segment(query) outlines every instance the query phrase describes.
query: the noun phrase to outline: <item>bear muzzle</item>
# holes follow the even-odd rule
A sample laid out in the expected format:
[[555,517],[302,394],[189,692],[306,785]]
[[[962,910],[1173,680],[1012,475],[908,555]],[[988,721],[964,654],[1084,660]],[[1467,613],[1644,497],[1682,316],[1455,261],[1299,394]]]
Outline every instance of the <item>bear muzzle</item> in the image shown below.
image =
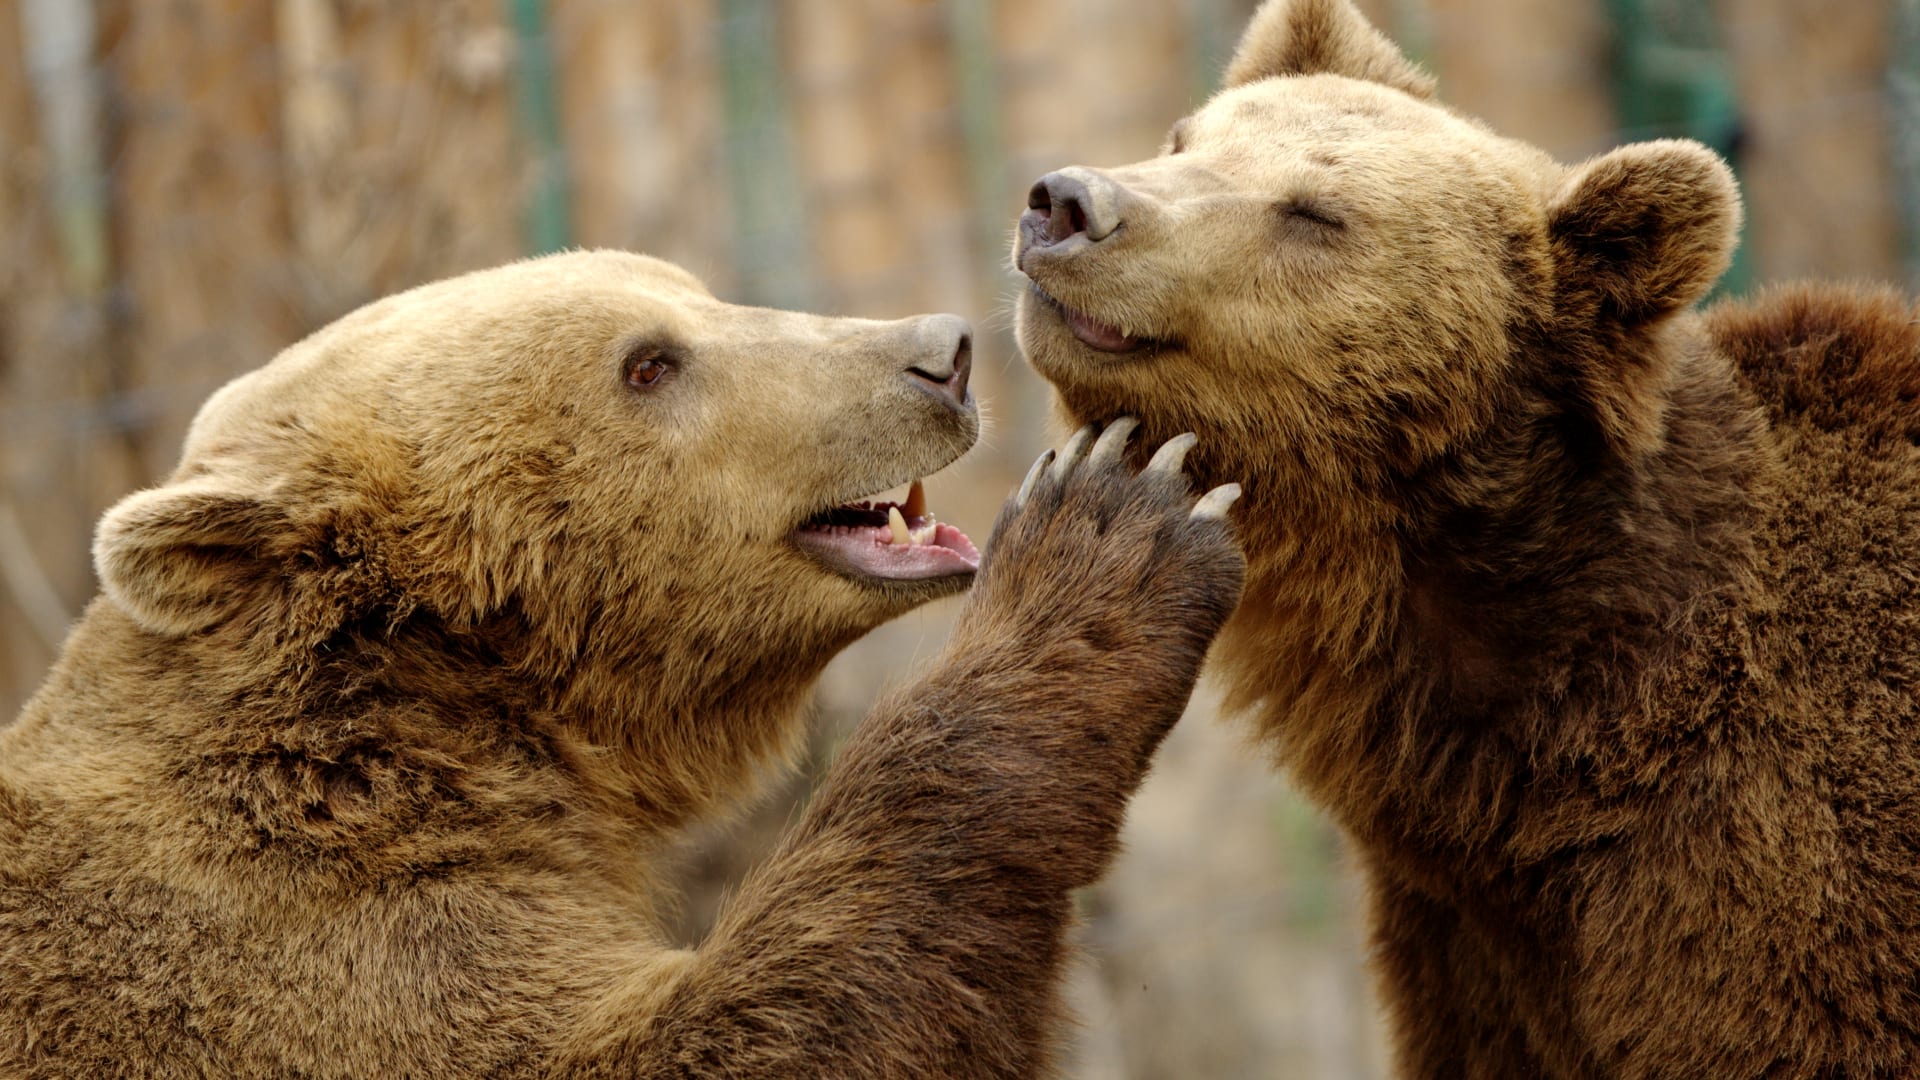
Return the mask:
[[1052,265],[1103,250],[1124,227],[1127,210],[1138,202],[1137,197],[1116,181],[1101,172],[1081,166],[1071,166],[1042,176],[1029,190],[1028,209],[1018,221],[1016,266],[1032,280],[1033,299],[1057,314],[1073,336],[1088,347],[1107,353],[1130,353],[1154,343],[1149,338],[1134,334],[1060,300],[1040,283]]
[[980,554],[967,535],[955,526],[938,521],[927,506],[922,480],[915,479],[903,501],[865,500],[833,507],[803,522],[792,534],[795,544],[833,570],[856,577],[889,580],[919,580],[970,576],[979,566]]
[[915,328],[916,351],[921,354],[905,371],[922,389],[956,410],[966,412],[969,406],[968,388],[971,368],[971,326],[964,318],[954,315],[924,316]]
[[1078,166],[1070,166],[1041,177],[1029,191],[1028,210],[1020,222],[1023,239],[1037,245],[1050,246],[1083,235],[1091,244],[1103,241],[1121,228],[1125,190],[1109,178],[1094,170]]

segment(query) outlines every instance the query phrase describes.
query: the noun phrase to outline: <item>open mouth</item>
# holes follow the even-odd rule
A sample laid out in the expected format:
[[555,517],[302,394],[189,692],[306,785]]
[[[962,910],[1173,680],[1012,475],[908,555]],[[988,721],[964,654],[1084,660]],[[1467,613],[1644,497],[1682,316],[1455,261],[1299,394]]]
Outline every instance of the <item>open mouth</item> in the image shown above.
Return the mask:
[[1138,351],[1156,343],[1153,339],[1129,335],[1118,328],[1101,322],[1090,315],[1067,306],[1048,293],[1035,282],[1031,282],[1031,289],[1036,299],[1054,309],[1076,339],[1098,351],[1113,353],[1126,353]]
[[981,554],[962,530],[937,520],[927,507],[922,481],[914,480],[904,501],[862,501],[833,507],[804,521],[792,534],[796,543],[831,567],[856,576],[888,580],[921,580],[969,574],[978,569]]

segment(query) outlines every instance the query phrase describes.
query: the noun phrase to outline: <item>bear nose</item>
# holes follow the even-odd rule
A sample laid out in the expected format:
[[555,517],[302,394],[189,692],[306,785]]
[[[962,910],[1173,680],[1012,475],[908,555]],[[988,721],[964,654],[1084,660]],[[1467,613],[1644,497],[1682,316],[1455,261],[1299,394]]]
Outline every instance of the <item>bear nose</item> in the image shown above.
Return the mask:
[[955,406],[965,407],[971,367],[971,342],[970,323],[958,315],[934,315],[922,318],[915,329],[915,360],[906,371],[928,389],[950,400]]
[[1094,170],[1073,166],[1043,175],[1030,189],[1028,204],[1035,225],[1043,234],[1047,243],[1057,243],[1083,231],[1091,241],[1100,241],[1113,233],[1121,224],[1116,185]]

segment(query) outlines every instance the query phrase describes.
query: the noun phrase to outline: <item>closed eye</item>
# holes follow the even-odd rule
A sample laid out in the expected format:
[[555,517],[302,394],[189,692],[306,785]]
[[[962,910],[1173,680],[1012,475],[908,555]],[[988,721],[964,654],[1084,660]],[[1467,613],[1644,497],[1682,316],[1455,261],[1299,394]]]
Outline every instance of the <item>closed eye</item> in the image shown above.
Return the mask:
[[1294,198],[1275,205],[1286,216],[1312,225],[1331,230],[1344,230],[1347,224],[1338,214],[1325,204],[1309,198]]

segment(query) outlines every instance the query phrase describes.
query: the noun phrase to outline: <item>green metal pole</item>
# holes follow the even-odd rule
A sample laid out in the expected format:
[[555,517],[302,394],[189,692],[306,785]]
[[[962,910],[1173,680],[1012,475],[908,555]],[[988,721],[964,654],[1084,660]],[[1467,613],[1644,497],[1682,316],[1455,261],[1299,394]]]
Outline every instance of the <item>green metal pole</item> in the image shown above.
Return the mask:
[[983,295],[996,295],[1007,280],[1007,252],[1011,221],[1024,204],[1016,201],[1019,192],[1008,174],[1003,127],[1001,120],[1000,81],[992,29],[995,7],[994,0],[951,0],[945,5],[953,45],[959,120],[966,159],[975,232],[974,242],[982,260],[980,271],[987,285]]
[[1231,56],[1240,28],[1238,14],[1228,0],[1189,0],[1187,7],[1187,26],[1190,45],[1188,52],[1188,75],[1190,104],[1196,106],[1207,99],[1220,88],[1223,74]]
[[724,147],[734,231],[735,263],[743,301],[766,306],[810,310],[817,306],[812,244],[792,141],[779,44],[778,6],[770,0],[719,0],[724,129]]
[[[91,303],[105,296],[112,270],[109,230],[109,184],[101,157],[102,89],[93,54],[98,34],[93,0],[26,0],[19,11],[27,76],[33,91],[48,162],[50,198],[55,210],[56,235],[68,287]],[[0,160],[20,153],[10,142],[11,133],[0,131]]]
[[525,213],[525,245],[532,254],[558,251],[572,244],[570,217],[570,183],[555,88],[555,72],[545,0],[507,0],[508,12],[517,47],[517,109],[521,131],[531,153],[532,187]]
[[1902,240],[1904,268],[1909,285],[1920,286],[1920,0],[1899,0],[1894,12],[1894,40],[1887,71],[1889,140],[1903,234]]
[[[1692,138],[1708,145],[1729,161],[1738,176],[1742,123],[1735,85],[1711,9],[1695,0],[1607,0],[1617,37],[1614,72],[1616,106],[1623,135],[1631,140],[1671,137]],[[1750,287],[1754,278],[1747,247],[1750,224],[1745,224],[1730,267],[1717,286],[1718,294],[1738,294]]]

